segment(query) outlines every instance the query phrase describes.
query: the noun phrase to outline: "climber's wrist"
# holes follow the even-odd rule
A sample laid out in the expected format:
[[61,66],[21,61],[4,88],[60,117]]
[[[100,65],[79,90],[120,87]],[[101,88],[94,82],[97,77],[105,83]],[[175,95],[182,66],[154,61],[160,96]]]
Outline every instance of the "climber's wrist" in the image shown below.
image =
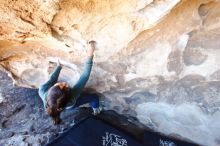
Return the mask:
[[58,67],[62,68],[63,66],[63,64],[61,64],[59,58],[57,61],[57,67]]
[[87,50],[88,48],[87,53],[88,58],[89,57],[93,57],[95,49],[96,49],[95,43],[97,42],[94,41],[89,41],[87,45]]

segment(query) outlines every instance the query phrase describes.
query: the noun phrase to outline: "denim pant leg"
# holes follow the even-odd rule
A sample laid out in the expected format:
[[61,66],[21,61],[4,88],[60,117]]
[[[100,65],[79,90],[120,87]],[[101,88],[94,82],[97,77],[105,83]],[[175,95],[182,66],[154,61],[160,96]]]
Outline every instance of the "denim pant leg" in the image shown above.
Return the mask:
[[79,98],[78,98],[74,107],[79,107],[81,105],[89,103],[92,108],[98,108],[99,106],[99,96],[97,94],[93,93],[92,94],[90,93],[82,93]]

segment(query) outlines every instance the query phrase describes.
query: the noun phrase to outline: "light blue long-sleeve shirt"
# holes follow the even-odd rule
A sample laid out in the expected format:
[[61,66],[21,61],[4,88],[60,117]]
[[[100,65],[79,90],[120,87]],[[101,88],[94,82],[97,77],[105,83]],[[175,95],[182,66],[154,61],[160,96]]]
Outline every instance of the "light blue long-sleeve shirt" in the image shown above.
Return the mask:
[[[90,75],[93,64],[93,57],[89,57],[86,61],[84,65],[84,68],[82,74],[81,74],[79,79],[75,85],[71,87],[70,87],[68,92],[71,97],[67,105],[67,106],[71,106],[75,104],[77,99],[80,95],[88,80]],[[50,77],[47,82],[43,84],[43,85],[39,87],[39,92],[38,92],[43,102],[45,109],[46,107],[46,99],[48,92],[48,91],[53,85],[57,83],[60,72],[62,68],[61,66],[57,66],[57,67],[50,76]]]

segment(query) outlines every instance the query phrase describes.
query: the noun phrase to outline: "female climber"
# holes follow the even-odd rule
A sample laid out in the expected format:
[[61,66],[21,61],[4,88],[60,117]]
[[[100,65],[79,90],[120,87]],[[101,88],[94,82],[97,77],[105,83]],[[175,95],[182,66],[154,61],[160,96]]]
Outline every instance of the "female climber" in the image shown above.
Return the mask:
[[65,82],[57,82],[62,66],[59,61],[58,59],[57,64],[57,66],[53,73],[50,76],[50,77],[47,82],[40,86],[38,92],[43,102],[45,108],[49,116],[51,116],[53,120],[54,124],[59,124],[61,121],[60,117],[60,113],[67,107],[71,106],[73,107],[77,107],[83,104],[89,103],[93,110],[94,115],[96,115],[100,113],[99,102],[99,97],[97,94],[93,94],[82,92],[82,91],[86,84],[89,78],[93,63],[93,57],[95,49],[95,41],[90,41],[87,45],[87,59],[84,65],[84,68],[82,74],[81,74],[79,79],[75,85],[74,86],[70,86]]

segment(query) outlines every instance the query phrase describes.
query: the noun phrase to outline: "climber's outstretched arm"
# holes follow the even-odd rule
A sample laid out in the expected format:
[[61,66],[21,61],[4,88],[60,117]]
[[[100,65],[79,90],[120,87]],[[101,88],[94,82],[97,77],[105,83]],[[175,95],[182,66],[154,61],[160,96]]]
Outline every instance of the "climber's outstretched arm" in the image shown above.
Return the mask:
[[86,84],[89,78],[93,64],[93,56],[95,48],[95,41],[90,41],[88,45],[88,46],[87,50],[88,48],[87,57],[88,55],[86,62],[85,62],[83,71],[79,79],[76,84],[72,87],[71,88],[71,96],[72,98],[76,98],[79,97],[79,96]]
[[46,92],[55,84],[56,84],[61,70],[62,68],[60,64],[59,60],[58,60],[56,69],[52,72],[49,78],[44,84],[39,87],[39,93],[40,97],[44,97]]

